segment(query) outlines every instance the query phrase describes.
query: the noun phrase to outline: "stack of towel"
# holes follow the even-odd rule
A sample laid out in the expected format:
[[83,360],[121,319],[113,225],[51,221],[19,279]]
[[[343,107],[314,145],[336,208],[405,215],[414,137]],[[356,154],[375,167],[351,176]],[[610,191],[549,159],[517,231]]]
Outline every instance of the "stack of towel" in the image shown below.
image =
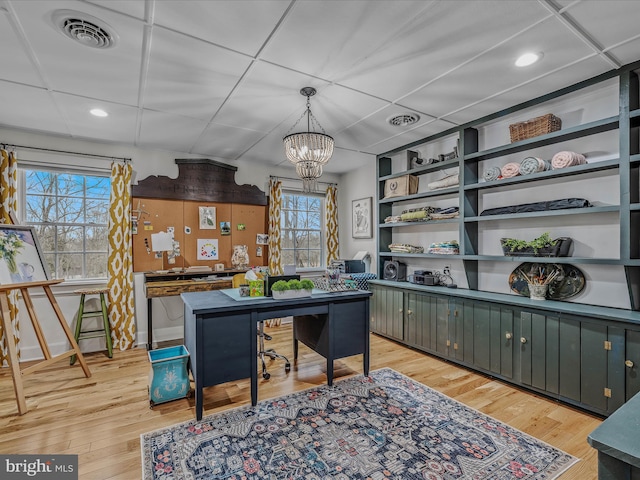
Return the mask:
[[551,164],[550,162],[537,157],[527,157],[521,162],[520,167],[520,171],[522,175],[526,175],[545,171],[551,169]]
[[520,164],[519,164],[515,162],[510,162],[503,166],[501,170],[501,174],[503,178],[512,178],[516,176],[520,175]]
[[563,151],[556,153],[552,158],[551,163],[553,170],[558,169],[565,168],[573,166],[587,164],[586,159],[584,155],[575,152],[567,151]]

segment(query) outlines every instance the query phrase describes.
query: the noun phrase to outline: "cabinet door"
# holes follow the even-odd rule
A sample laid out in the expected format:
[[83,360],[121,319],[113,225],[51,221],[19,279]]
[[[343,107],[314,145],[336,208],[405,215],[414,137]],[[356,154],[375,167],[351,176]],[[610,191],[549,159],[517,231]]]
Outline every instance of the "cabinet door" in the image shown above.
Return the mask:
[[605,394],[605,389],[609,390],[608,385],[608,373],[607,369],[608,355],[604,344],[608,340],[607,325],[600,323],[581,321],[580,326],[580,348],[581,352],[580,365],[580,402],[589,406],[594,407],[603,412],[607,410],[607,400],[609,393]]
[[552,316],[523,310],[520,314],[520,336],[519,343],[520,365],[520,381],[525,385],[529,385],[554,394],[559,394],[559,318]]
[[446,314],[438,311],[445,308],[443,305],[447,300],[438,298],[432,295],[410,292],[405,297],[407,307],[405,310],[405,341],[411,346],[419,348],[423,350],[432,351],[436,351],[436,322],[439,315],[441,316]]
[[387,288],[382,286],[372,285],[373,299],[371,330],[382,335],[388,336],[399,340],[403,340],[403,291],[395,288]]
[[473,360],[473,365],[483,369],[509,378],[513,377],[513,310],[502,306],[483,302],[476,302],[471,312],[465,310],[465,323],[469,314],[473,314]]
[[632,330],[626,330],[625,349],[625,400],[628,400],[639,392],[640,392],[640,331]]

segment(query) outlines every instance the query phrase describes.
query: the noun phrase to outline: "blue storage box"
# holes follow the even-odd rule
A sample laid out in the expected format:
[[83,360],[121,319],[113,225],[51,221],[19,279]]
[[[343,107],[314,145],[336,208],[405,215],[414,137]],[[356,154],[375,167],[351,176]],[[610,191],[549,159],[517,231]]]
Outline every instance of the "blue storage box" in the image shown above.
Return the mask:
[[190,383],[187,368],[187,362],[189,358],[189,353],[184,345],[151,350],[147,353],[152,367],[150,372],[149,385],[150,402],[151,406],[173,400],[188,397],[190,393]]

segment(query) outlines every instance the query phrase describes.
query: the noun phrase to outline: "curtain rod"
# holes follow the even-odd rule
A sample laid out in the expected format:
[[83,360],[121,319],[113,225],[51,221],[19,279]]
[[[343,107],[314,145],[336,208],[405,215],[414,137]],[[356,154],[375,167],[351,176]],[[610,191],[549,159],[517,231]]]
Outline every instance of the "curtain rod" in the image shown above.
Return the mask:
[[[271,178],[296,181],[300,181],[303,179],[297,178],[287,177],[275,175],[270,175],[270,179]],[[336,186],[338,184],[335,182],[330,182],[316,181],[316,183],[318,183],[328,185],[332,185]]]
[[121,160],[125,162],[130,162],[131,158],[120,157],[110,156],[95,154],[91,154],[68,151],[47,148],[26,146],[10,143],[0,142],[0,145],[4,148],[9,146],[15,148],[19,148],[49,152],[65,154],[88,157],[103,158],[115,160]]

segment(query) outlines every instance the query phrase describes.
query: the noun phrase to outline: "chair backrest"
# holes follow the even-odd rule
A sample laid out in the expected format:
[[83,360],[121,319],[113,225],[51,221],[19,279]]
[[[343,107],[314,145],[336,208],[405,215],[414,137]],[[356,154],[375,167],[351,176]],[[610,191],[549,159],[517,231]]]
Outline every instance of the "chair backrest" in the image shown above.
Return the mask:
[[239,288],[240,286],[241,285],[246,284],[245,275],[245,273],[237,273],[239,274],[235,274],[232,278],[232,284],[233,288]]

